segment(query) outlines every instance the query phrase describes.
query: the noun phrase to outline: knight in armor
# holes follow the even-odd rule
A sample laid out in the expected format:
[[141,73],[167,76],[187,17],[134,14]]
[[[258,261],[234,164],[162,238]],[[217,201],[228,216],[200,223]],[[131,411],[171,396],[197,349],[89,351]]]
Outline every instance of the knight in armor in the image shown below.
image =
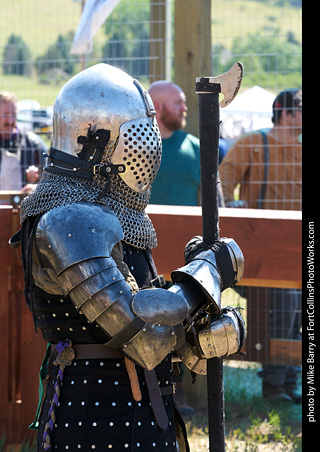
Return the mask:
[[161,140],[150,96],[137,80],[120,70],[106,64],[98,64],[79,73],[66,83],[57,96],[54,107],[53,141],[41,179],[35,191],[28,195],[21,204],[21,240],[26,300],[32,312],[36,328],[40,330],[48,345],[41,371],[45,391],[33,427],[38,429],[37,451],[62,451],[71,450],[164,452],[189,451],[184,423],[173,401],[174,387],[171,383],[173,360],[181,360],[193,373],[206,374],[206,359],[238,353],[244,343],[244,326],[242,318],[236,309],[230,307],[221,309],[221,291],[237,283],[243,275],[243,256],[239,247],[232,239],[220,239],[209,249],[199,236],[192,239],[185,248],[185,266],[172,272],[173,287],[165,291],[152,258],[151,250],[157,245],[156,233],[145,211],[161,159]]

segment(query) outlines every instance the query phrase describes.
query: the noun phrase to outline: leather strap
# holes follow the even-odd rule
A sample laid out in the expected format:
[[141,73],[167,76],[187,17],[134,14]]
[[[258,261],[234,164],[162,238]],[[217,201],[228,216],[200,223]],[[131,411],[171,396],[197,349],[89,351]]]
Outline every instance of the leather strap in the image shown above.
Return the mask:
[[47,155],[48,157],[48,163],[45,168],[47,172],[51,172],[64,175],[91,180],[94,175],[100,175],[107,178],[112,174],[116,174],[125,172],[125,166],[122,164],[118,165],[110,164],[100,164],[101,157],[98,161],[93,160],[87,161],[78,157],[60,151],[51,147]]
[[128,326],[124,328],[121,332],[117,334],[111,339],[107,342],[106,343],[107,346],[111,348],[117,349],[121,347],[127,342],[131,339],[141,330],[145,327],[146,322],[137,316],[136,316]]
[[166,411],[164,405],[155,371],[153,370],[147,371],[149,370],[144,369],[144,373],[148,391],[151,404],[156,421],[158,425],[162,430],[166,430],[168,426],[168,419]]
[[[108,347],[103,344],[73,344],[72,347],[75,352],[75,360],[82,359],[104,359],[121,358],[124,356],[120,352],[114,349]],[[55,351],[55,345],[51,343],[51,353]]]
[[266,185],[268,177],[269,156],[268,138],[265,132],[261,130],[260,132],[262,136],[263,140],[263,152],[264,168],[264,172],[263,181],[258,201],[258,209],[262,209],[263,207],[264,199],[265,197]]

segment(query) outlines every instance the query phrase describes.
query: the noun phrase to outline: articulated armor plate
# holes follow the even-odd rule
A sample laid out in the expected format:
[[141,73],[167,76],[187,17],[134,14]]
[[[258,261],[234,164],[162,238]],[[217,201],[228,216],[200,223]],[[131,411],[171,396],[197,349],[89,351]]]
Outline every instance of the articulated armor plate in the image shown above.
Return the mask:
[[[174,271],[171,275],[172,281],[178,284],[183,283],[187,280],[192,281],[201,288],[205,297],[210,305],[211,313],[216,314],[220,313],[221,304],[221,294],[222,288],[226,289],[227,288],[226,284],[223,284],[222,274],[219,268],[215,252],[210,249],[198,253],[195,258],[185,266]],[[219,241],[224,243],[227,247],[230,260],[231,260],[234,276],[230,285],[234,285],[242,279],[244,268],[244,259],[241,250],[235,241],[231,239],[224,238]]]
[[199,342],[204,355],[208,359],[216,357],[228,356],[239,352],[244,345],[245,337],[245,327],[243,319],[236,307],[223,307],[220,316],[211,323],[209,327],[199,332]]
[[[122,231],[119,223],[112,211],[103,206],[86,203],[78,203],[67,206],[63,206],[49,211],[40,218],[36,232],[36,245],[38,257],[42,266],[54,270],[57,275],[58,282],[65,296],[69,296],[78,311],[85,315],[90,323],[94,322],[111,338],[107,345],[118,349],[138,364],[150,370],[160,363],[176,345],[177,337],[174,326],[181,323],[187,315],[188,305],[184,299],[178,295],[162,289],[147,289],[134,293],[110,255],[115,244],[122,239]],[[150,307],[146,309],[150,299]]]
[[240,248],[234,239],[228,238],[222,238],[221,237],[220,242],[224,243],[228,248],[229,253],[231,258],[233,267],[235,274],[234,284],[240,282],[243,277],[244,271],[244,257],[242,252]]
[[233,239],[222,238],[219,242],[223,244],[225,248],[217,247],[215,252],[211,249],[200,251],[188,264],[172,273],[172,279],[175,283],[169,290],[181,296],[189,303],[189,315],[184,324],[186,331],[186,338],[185,343],[175,349],[176,353],[188,368],[196,373],[206,374],[206,359],[225,356],[238,352],[244,344],[245,332],[243,319],[238,310],[234,308],[221,308],[221,291],[239,282],[243,276],[244,260],[241,250]]
[[206,327],[195,326],[195,330],[196,338],[191,336],[192,340],[188,340],[188,335],[190,339],[190,331],[187,335],[186,342],[180,347],[175,350],[176,354],[189,369],[196,373],[204,375],[207,373],[207,359],[228,356],[237,353],[242,349],[245,341],[245,327],[243,319],[237,308],[229,307],[223,307],[220,314]]
[[172,272],[171,276],[174,283],[182,283],[187,279],[191,279],[200,287],[203,292],[205,297],[211,305],[214,313],[218,313],[220,311],[221,301],[221,277],[218,270],[215,255],[212,250],[208,250],[201,253],[187,265]]

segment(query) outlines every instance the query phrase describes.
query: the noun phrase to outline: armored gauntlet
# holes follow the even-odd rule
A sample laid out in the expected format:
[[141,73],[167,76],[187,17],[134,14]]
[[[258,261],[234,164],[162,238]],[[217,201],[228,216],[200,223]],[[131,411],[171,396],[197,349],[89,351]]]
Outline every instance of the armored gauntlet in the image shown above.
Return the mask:
[[221,308],[221,292],[227,288],[231,287],[242,279],[244,268],[244,261],[242,253],[239,247],[233,239],[224,238],[216,242],[211,248],[204,244],[201,237],[194,237],[187,245],[185,251],[186,265],[172,273],[172,279],[175,284],[169,290],[185,298],[189,306],[189,315],[184,324],[186,332],[186,341],[179,347],[175,349],[176,354],[188,368],[197,373],[206,374],[206,360],[213,357],[227,356],[240,351],[245,342],[245,331],[244,322],[238,309],[230,307]]

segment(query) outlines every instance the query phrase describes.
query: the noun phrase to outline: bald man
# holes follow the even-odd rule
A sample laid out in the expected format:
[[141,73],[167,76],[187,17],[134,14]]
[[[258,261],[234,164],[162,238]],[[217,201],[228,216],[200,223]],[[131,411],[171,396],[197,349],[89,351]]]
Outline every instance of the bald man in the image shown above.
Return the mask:
[[195,205],[199,204],[200,171],[200,152],[199,141],[196,137],[181,130],[185,127],[187,114],[186,97],[182,89],[177,85],[167,81],[162,80],[152,83],[149,89],[149,93],[153,100],[156,112],[156,117],[159,127],[162,140],[162,158],[160,168],[156,179],[153,183],[150,204],[175,205]]
[[167,139],[171,137],[176,130],[183,129],[186,125],[187,108],[186,103],[186,97],[182,89],[177,85],[173,83],[165,81],[158,81],[153,83],[152,83],[149,89],[149,93],[152,97],[157,114],[156,118],[158,123],[162,139]]
[[[152,186],[152,191],[150,201],[151,204],[171,205],[181,205],[194,206],[200,204],[200,146],[198,138],[181,130],[186,127],[187,107],[185,94],[179,86],[171,82],[161,80],[150,84],[149,93],[153,101],[156,112],[156,116],[162,140],[162,158],[160,168],[157,176]],[[220,204],[223,198],[220,192]]]

